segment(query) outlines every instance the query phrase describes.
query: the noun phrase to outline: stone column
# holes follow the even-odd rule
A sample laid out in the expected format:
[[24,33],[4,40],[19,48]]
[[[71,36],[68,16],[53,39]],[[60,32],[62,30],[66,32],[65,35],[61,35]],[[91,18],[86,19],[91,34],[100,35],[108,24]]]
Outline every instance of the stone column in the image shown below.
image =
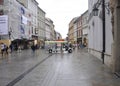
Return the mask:
[[118,0],[113,0],[112,3],[114,3],[112,12],[113,16],[113,23],[112,21],[113,25],[113,35],[114,39],[113,48],[113,72],[120,72],[120,1]]

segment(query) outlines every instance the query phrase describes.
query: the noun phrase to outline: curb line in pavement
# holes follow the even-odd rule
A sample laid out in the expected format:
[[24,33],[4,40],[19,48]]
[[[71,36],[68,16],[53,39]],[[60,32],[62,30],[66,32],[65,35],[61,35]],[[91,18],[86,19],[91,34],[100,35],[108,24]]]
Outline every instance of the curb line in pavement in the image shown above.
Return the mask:
[[38,66],[45,61],[53,55],[50,55],[38,63],[37,64],[26,71],[15,79],[7,84],[6,86],[13,86],[18,82],[21,80],[28,74]]

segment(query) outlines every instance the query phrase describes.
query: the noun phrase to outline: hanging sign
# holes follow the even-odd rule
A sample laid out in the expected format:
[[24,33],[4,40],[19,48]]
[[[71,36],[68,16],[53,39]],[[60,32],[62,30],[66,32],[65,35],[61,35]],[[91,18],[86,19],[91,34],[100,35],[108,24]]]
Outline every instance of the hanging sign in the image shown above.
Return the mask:
[[22,22],[23,24],[27,24],[27,20],[28,21],[27,17],[26,17],[22,15]]

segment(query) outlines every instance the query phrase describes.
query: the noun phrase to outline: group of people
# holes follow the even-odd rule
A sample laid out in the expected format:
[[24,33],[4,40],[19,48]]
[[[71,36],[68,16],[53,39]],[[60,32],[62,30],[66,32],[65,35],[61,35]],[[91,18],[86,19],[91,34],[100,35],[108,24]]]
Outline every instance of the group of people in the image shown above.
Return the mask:
[[10,51],[9,52],[12,53],[14,49],[15,50],[19,52],[21,52],[21,47],[20,46],[16,46],[11,43],[8,47],[8,45],[4,43],[0,43],[1,51],[2,57],[4,55],[8,55],[8,51],[9,49]]

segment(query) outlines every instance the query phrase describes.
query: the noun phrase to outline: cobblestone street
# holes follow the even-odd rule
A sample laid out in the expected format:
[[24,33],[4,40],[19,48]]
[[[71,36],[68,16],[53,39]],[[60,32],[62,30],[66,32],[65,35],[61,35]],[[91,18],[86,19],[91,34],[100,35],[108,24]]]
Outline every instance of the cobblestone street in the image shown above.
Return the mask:
[[49,54],[45,52],[47,51],[43,50],[38,50],[34,53],[31,52],[31,50],[25,50],[20,53],[14,52],[7,57],[4,58],[0,60],[0,86],[120,86],[120,79],[113,74],[109,68],[100,61],[100,60],[93,56],[89,54],[85,51],[81,50],[76,50],[72,53],[68,54],[69,53]]

